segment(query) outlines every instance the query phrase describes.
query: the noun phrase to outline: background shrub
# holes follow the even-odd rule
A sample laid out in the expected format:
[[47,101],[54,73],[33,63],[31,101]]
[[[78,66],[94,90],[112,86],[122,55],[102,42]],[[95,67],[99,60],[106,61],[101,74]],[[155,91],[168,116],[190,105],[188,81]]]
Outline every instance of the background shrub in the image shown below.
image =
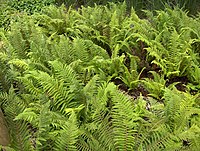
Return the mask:
[[24,11],[30,14],[33,14],[35,12],[41,11],[41,9],[45,6],[47,6],[54,3],[56,1],[54,0],[9,0],[8,2],[8,6],[9,6],[15,9],[20,11]]

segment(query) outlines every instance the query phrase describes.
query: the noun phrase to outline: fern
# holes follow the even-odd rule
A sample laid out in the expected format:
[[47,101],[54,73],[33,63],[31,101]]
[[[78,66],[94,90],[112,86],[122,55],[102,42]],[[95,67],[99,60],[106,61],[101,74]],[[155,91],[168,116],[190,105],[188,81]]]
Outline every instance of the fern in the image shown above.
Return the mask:
[[[199,104],[199,29],[199,18],[192,18],[180,9],[176,8],[172,9],[166,8],[165,11],[147,12],[147,18],[140,19],[133,9],[128,13],[126,3],[120,4],[111,3],[105,6],[83,7],[77,10],[70,8],[50,6],[44,9],[43,13],[30,16],[21,14],[17,22],[10,23],[10,30],[1,30],[0,37],[0,84],[1,88],[0,103],[9,126],[10,134],[12,139],[10,147],[16,150],[83,150],[87,151],[150,150],[199,150],[200,117]],[[174,87],[177,83],[173,82],[173,78],[177,79],[181,76],[189,78],[184,82],[187,89],[180,91]],[[142,84],[144,91],[148,91],[148,95],[135,97],[130,95],[140,93],[137,88]]]
[[[77,150],[75,144],[77,142],[79,133],[79,130],[77,126],[76,120],[76,116],[74,112],[72,112],[71,115],[68,120],[65,126],[63,126],[63,131],[62,129],[59,133],[60,135],[61,136],[57,137],[57,139],[55,143],[56,145],[55,150],[70,150],[74,151],[72,150]],[[67,141],[66,139],[67,137]]]
[[[1,101],[4,100],[1,103],[4,109],[5,113],[6,120],[9,126],[8,128],[9,128],[10,135],[12,139],[11,140],[11,147],[16,150],[33,150],[33,148],[31,144],[30,136],[30,132],[27,125],[27,122],[23,121],[14,121],[15,117],[24,110],[26,106],[25,101],[16,96],[13,88],[11,88],[8,94],[3,95],[3,97],[1,97]],[[16,101],[13,101],[14,100]]]
[[[175,91],[174,96],[170,95],[172,94],[169,95],[170,91],[168,90],[166,90],[165,95],[164,95],[166,99],[166,109],[165,114],[167,114],[167,121],[166,121],[169,125],[173,133],[179,136],[179,139],[187,140],[192,142],[196,140],[194,140],[188,136],[187,138],[183,138],[182,135],[183,134],[186,132],[183,132],[189,130],[193,129],[194,131],[194,133],[198,133],[198,129],[199,128],[195,129],[192,128],[196,126],[188,123],[189,120],[187,119],[191,118],[192,115],[195,114],[199,115],[199,111],[198,109],[194,107],[195,100],[197,99],[197,96],[192,96],[186,93],[182,94]],[[172,97],[173,99],[173,100],[171,99]],[[195,137],[198,138],[198,137],[199,136]],[[173,117],[172,115],[173,113]]]
[[135,127],[137,127],[137,122],[135,124],[135,120],[136,121],[140,120],[140,117],[136,116],[138,115],[133,112],[134,109],[133,106],[129,100],[121,94],[122,95],[118,94],[118,95],[113,97],[114,105],[112,111],[112,123],[114,127],[113,129],[114,139],[115,145],[118,150],[133,150],[134,144],[133,142],[134,138],[134,133],[136,133],[136,131]]
[[161,76],[157,73],[152,71],[153,79],[144,78],[146,79],[142,80],[142,84],[143,82],[145,87],[148,91],[149,93],[149,96],[151,96],[159,100],[160,100],[163,95],[163,89],[165,88],[166,82],[163,75]]
[[[72,106],[73,107],[76,103],[72,101],[72,100],[76,98],[76,94],[78,91],[79,87],[79,83],[76,79],[75,75],[73,74],[73,70],[66,66],[67,67],[65,67],[60,63],[56,61],[51,63],[54,68],[56,69],[55,74],[55,78],[47,73],[46,72],[38,71],[40,72],[34,71],[30,71],[29,75],[25,77],[29,78],[27,79],[22,78],[25,83],[26,86],[27,84],[28,91],[36,94],[40,95],[40,93],[45,93],[47,97],[53,101],[56,109],[60,108],[63,112],[66,107]],[[31,79],[35,80],[37,81],[35,86],[33,86],[34,84]],[[65,68],[66,69],[64,71],[63,68]]]

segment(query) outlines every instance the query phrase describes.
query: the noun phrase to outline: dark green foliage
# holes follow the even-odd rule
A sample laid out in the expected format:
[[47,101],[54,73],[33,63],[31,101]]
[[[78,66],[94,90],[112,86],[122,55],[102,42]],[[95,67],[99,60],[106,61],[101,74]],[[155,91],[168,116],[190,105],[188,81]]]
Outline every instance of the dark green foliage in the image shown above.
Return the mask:
[[21,12],[22,11],[26,12],[30,14],[31,14],[35,12],[41,11],[44,6],[47,6],[54,3],[54,0],[8,0],[8,4],[7,5]]
[[22,15],[26,13],[28,14],[32,14],[37,12],[41,12],[44,8],[44,7],[48,6],[52,4],[55,4],[55,1],[53,0],[4,0],[1,2],[0,0],[0,9],[1,7],[0,14],[0,18],[1,16],[0,23],[0,27],[2,27],[6,29],[9,28],[10,23],[13,22],[17,21]]
[[110,2],[115,3],[119,3],[126,2],[127,7],[128,5],[128,10],[129,10],[133,7],[142,17],[141,13],[144,15],[142,12],[142,10],[161,10],[165,9],[166,6],[171,6],[169,7],[173,8],[177,6],[180,8],[184,8],[184,10],[186,10],[190,12],[190,14],[195,15],[200,9],[198,2],[198,0],[164,0],[166,1],[160,0],[55,0],[55,3],[60,6],[62,4],[66,4],[64,5],[68,7],[71,6],[71,5],[77,9],[83,5],[84,6],[94,6],[95,4],[100,5],[105,5]]

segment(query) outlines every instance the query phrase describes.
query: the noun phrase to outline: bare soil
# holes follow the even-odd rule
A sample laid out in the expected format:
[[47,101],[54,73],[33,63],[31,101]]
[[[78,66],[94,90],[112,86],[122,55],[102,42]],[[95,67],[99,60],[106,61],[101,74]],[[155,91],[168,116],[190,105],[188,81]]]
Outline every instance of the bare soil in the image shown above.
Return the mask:
[[6,122],[4,118],[4,116],[2,111],[0,108],[0,145],[5,146],[7,146],[8,145],[10,141],[9,134]]

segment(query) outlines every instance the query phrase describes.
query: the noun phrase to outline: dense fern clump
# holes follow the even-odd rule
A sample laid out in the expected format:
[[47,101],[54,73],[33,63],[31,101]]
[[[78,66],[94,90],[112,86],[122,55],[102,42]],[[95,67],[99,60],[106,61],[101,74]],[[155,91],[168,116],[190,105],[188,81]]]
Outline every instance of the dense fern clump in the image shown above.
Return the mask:
[[8,125],[11,139],[10,144],[2,148],[19,151],[40,150],[55,150],[60,151],[64,150],[97,151],[120,151],[181,150],[192,150],[196,151],[200,150],[200,99],[199,95],[200,87],[200,60],[199,55],[200,27],[200,17],[193,18],[188,16],[186,12],[178,8],[167,8],[163,11],[150,12],[145,10],[146,18],[140,19],[133,9],[128,14],[126,4],[115,4],[111,3],[105,6],[82,7],[77,10],[70,8],[50,6],[42,10],[43,13],[30,15],[22,14],[16,22],[11,22],[9,29],[0,29],[0,103]]

